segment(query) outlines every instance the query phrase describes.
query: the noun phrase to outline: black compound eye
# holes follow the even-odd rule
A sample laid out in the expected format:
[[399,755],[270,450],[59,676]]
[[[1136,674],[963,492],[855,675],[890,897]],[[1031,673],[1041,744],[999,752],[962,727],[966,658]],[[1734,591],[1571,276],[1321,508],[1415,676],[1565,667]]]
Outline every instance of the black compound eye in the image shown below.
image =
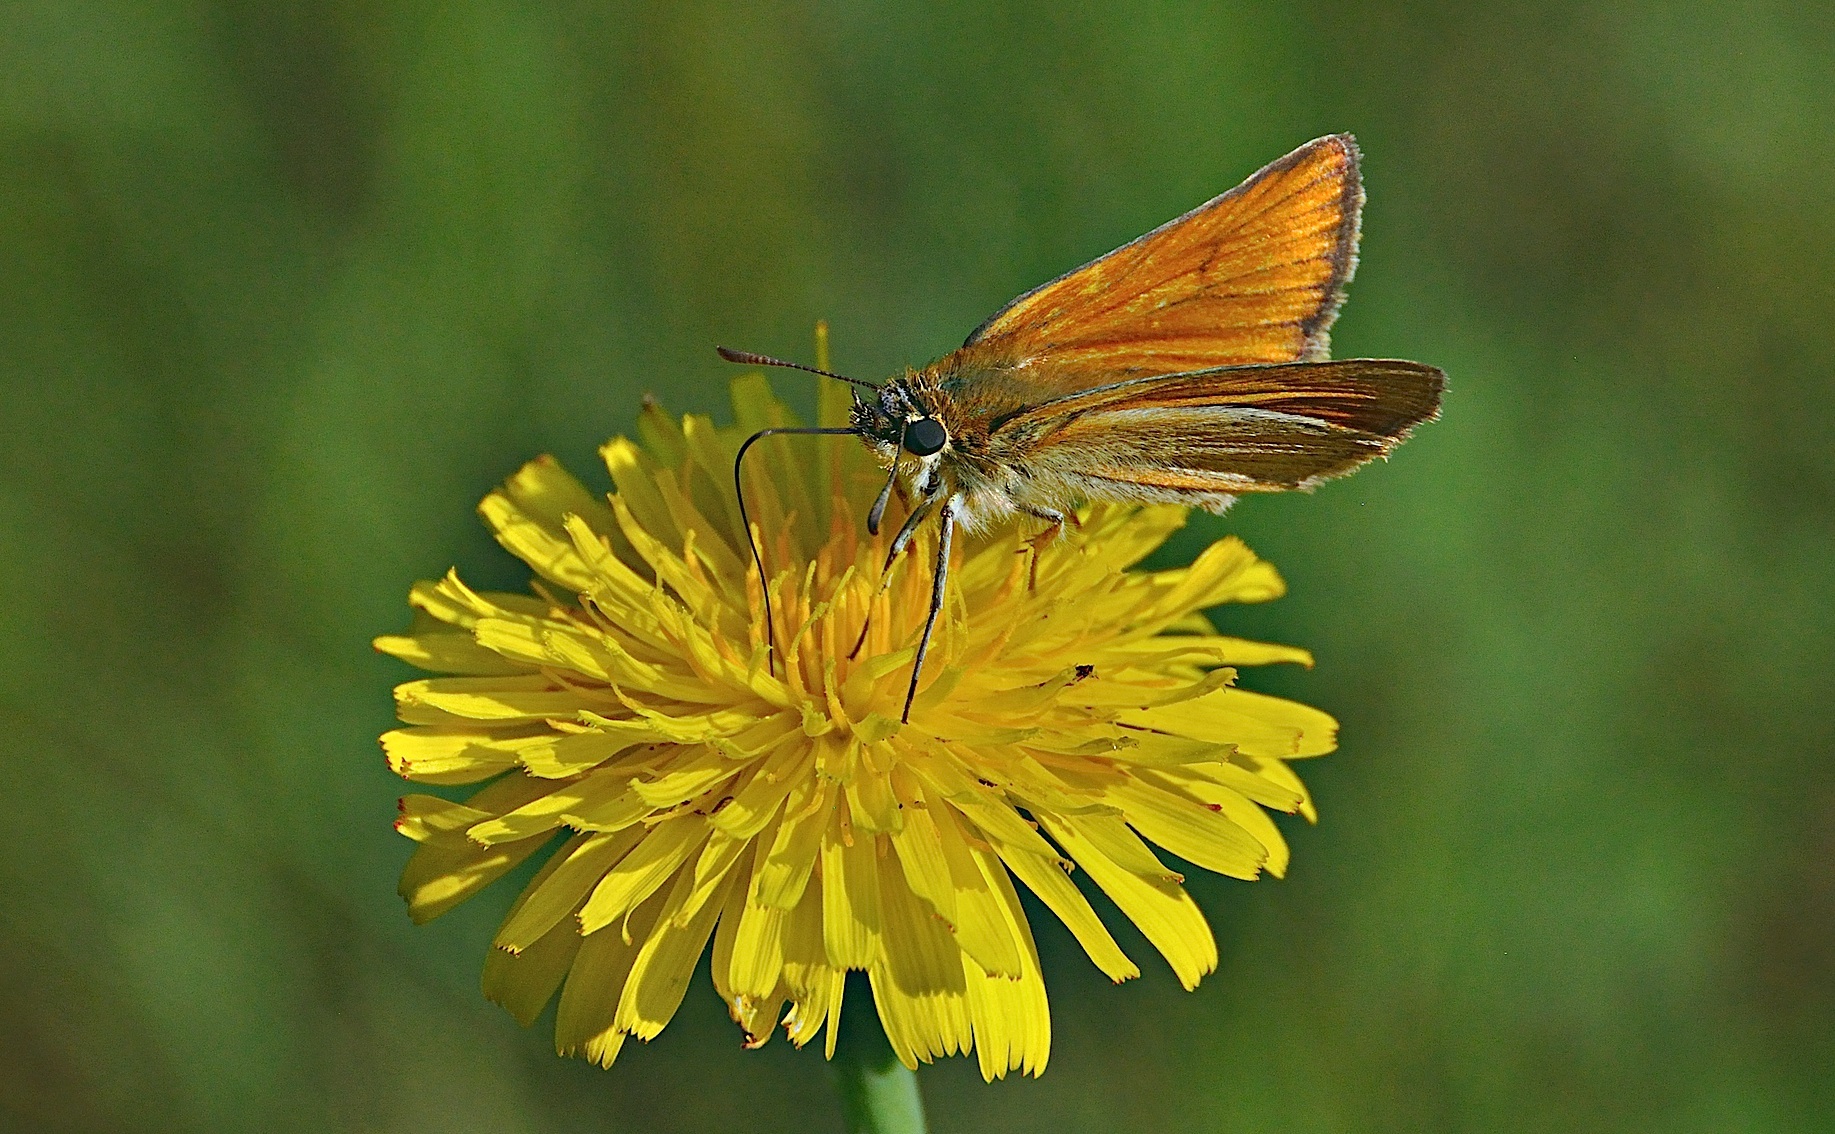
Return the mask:
[[948,440],[948,433],[944,426],[934,418],[926,417],[907,422],[905,427],[902,443],[904,449],[912,455],[923,457],[933,455],[942,449]]

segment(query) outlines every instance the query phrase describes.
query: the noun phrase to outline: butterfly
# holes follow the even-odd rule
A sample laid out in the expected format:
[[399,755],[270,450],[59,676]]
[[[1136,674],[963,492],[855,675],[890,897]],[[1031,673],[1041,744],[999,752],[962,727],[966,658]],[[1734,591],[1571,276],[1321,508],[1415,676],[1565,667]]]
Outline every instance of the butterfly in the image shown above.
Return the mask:
[[[879,385],[753,353],[717,348],[727,361],[808,370],[856,386],[849,426],[837,429],[765,429],[744,441],[735,460],[735,485],[746,449],[763,437],[786,433],[852,434],[863,440],[890,472],[868,515],[867,527],[876,536],[893,490],[902,485],[913,506],[890,546],[887,573],[923,523],[934,518],[938,531],[932,592],[901,719],[907,722],[947,586],[953,535],[958,527],[978,530],[1022,516],[1045,522],[1044,539],[1059,531],[1082,501],[1174,502],[1221,513],[1242,493],[1306,490],[1389,453],[1419,425],[1437,418],[1445,377],[1436,367],[1403,360],[1329,359],[1329,333],[1356,265],[1363,197],[1357,145],[1348,133],[1316,139],[1261,169],[1241,184],[1141,237],[1016,298],[974,330],[959,350]],[[774,645],[767,587],[765,612],[769,649]],[[751,555],[765,577],[756,540]]]

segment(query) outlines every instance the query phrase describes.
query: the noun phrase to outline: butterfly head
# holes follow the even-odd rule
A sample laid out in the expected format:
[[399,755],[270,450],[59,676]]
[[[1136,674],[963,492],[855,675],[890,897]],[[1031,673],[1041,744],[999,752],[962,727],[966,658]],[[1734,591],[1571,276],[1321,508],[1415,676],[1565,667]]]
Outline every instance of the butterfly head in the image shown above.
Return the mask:
[[943,422],[913,395],[913,391],[902,382],[894,381],[882,388],[874,402],[857,398],[853,406],[852,425],[856,433],[887,456],[905,455],[920,458],[933,457],[949,444],[950,434]]

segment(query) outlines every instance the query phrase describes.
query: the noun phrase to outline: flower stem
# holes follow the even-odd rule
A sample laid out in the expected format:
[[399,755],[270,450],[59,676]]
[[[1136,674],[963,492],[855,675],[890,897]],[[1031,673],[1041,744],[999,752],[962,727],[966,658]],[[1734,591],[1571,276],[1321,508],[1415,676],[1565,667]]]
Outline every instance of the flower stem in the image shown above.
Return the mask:
[[927,1128],[915,1074],[897,1060],[875,1019],[855,1017],[854,1026],[843,1028],[831,1065],[841,1099],[848,1134],[926,1134]]

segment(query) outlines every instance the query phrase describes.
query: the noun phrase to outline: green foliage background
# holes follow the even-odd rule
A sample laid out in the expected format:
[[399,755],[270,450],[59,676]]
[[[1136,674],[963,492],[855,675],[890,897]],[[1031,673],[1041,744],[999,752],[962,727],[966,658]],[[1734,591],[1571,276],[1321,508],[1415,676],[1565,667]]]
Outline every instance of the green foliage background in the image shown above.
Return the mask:
[[1114,988],[1039,917],[1057,1036],[1047,1076],[984,1086],[967,1059],[922,1073],[936,1131],[1792,1131],[1835,1126],[1835,716],[1829,702],[1835,569],[1835,19],[1826,5],[1776,3],[814,4],[18,0],[0,16],[0,752],[6,779],[0,882],[0,1124],[17,1130],[838,1131],[841,1121],[818,1053],[744,1052],[704,977],[664,1037],[604,1072],[553,1056],[547,1021],[526,1032],[479,997],[476,970],[508,889],[416,931],[392,891],[408,846],[389,830],[398,791],[374,746],[402,672],[366,642],[405,623],[407,583],[459,563],[476,583],[522,582],[472,516],[473,502],[525,458],[548,450],[591,479],[597,442],[629,427],[647,389],[678,410],[722,412],[720,342],[807,359],[813,321],[833,321],[837,366],[872,377],[939,355],[1006,298],[1177,214],[1311,136],[1352,129],[1366,150],[1366,243],[1337,353],[1422,358],[1450,372],[1447,412],[1388,463],[1308,497],[1251,499],[1224,520],[1196,519],[1177,555],[1232,530],[1284,569],[1290,597],[1226,617],[1241,632],[1310,645],[1319,667],[1254,679],[1340,715],[1343,751],[1304,768],[1323,808],[1285,882],[1192,884],[1220,934],[1221,971],[1188,996],[1138,937],[1123,935],[1148,975]]

